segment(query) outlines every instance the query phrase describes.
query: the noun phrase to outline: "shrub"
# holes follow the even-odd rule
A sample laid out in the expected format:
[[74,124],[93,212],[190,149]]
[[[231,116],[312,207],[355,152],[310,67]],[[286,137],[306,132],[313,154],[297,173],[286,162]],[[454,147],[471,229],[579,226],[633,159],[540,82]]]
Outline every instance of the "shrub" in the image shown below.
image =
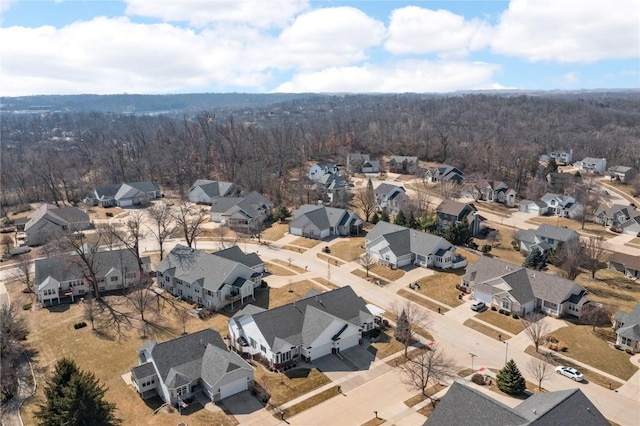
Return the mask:
[[620,350],[622,350],[622,346],[620,344],[616,344],[614,345],[615,349]]
[[513,315],[512,313],[512,317],[517,320],[518,318],[519,320],[519,315],[518,315],[514,313]]
[[82,321],[84,322],[80,322],[73,325],[74,329],[78,329],[83,328],[87,326],[86,322]]
[[550,334],[545,337],[545,340],[550,343],[558,343],[558,340],[554,335]]
[[491,306],[491,310],[493,311],[497,311],[497,308],[495,306]]
[[480,385],[484,385],[485,383],[485,379],[483,375],[478,373],[476,373],[471,377],[471,381],[476,384]]
[[112,217],[114,216],[112,212],[106,212],[105,215],[107,217]]
[[510,314],[511,313],[507,310],[504,310],[503,313],[505,316],[509,316]]
[[324,252],[328,254],[331,253],[331,250],[329,246],[325,246],[323,250]]
[[567,345],[560,341],[557,344],[557,351],[560,352],[566,352],[568,349]]
[[501,314],[505,313],[504,312],[504,310],[503,309],[499,309],[498,313],[499,312]]
[[22,309],[26,311],[30,310],[32,306],[32,304],[31,303],[27,303],[23,305]]
[[262,280],[261,283],[260,287],[262,288],[266,288],[268,287],[268,283],[266,281]]
[[627,348],[626,350],[625,348],[625,352],[631,355],[635,354],[634,353],[632,349]]

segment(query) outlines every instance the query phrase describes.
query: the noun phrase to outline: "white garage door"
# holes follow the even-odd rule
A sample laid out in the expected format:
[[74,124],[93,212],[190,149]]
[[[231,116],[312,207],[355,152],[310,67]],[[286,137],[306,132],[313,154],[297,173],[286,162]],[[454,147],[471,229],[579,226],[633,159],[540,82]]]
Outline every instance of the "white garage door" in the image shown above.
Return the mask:
[[247,390],[247,379],[244,377],[235,381],[220,387],[220,394],[221,400],[225,398],[240,392]]
[[342,338],[340,341],[340,350],[343,351],[354,346],[358,345],[359,341],[359,338],[357,334],[354,334],[346,338]]

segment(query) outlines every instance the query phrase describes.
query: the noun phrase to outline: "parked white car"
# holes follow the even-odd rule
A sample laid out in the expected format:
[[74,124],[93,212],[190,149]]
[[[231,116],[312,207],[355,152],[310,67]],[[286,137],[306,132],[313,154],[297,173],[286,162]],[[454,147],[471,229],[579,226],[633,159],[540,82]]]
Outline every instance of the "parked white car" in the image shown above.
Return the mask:
[[577,370],[571,367],[563,366],[558,366],[555,370],[557,373],[565,376],[577,382],[579,382],[583,381],[584,377],[582,373],[581,373]]
[[474,300],[471,305],[471,310],[476,311],[480,311],[484,309],[486,305],[485,302],[477,300]]

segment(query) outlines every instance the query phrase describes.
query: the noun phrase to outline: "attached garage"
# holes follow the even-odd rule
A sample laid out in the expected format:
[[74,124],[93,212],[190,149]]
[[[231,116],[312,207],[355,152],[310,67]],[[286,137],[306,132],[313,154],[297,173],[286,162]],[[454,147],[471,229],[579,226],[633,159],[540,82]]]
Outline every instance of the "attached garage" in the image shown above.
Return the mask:
[[225,385],[221,385],[220,390],[220,398],[223,399],[248,389],[247,378],[243,377],[239,379]]

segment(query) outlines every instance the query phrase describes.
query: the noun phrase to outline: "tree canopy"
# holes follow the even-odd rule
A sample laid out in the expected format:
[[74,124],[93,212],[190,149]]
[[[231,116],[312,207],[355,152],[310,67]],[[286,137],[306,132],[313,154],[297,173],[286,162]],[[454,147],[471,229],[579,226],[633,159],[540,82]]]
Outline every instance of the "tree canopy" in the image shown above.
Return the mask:
[[511,395],[519,395],[523,393],[526,388],[526,383],[514,360],[512,359],[501,369],[497,375],[496,382],[498,387],[501,391]]

